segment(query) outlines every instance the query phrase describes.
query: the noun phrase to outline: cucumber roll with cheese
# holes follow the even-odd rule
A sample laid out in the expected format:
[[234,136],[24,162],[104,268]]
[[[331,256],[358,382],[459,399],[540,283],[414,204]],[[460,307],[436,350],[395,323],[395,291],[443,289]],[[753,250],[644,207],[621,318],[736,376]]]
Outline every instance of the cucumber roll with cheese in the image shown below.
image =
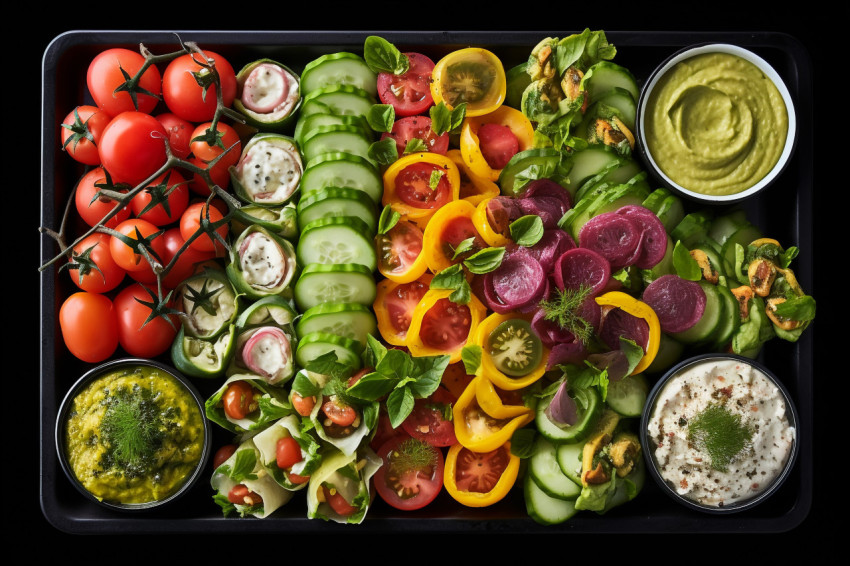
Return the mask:
[[290,293],[290,285],[296,278],[298,269],[295,250],[290,242],[258,225],[252,225],[245,230],[231,247],[229,264],[226,269],[228,276],[236,289],[251,299],[258,299],[269,296]]
[[301,103],[300,82],[299,76],[282,63],[269,59],[261,59],[245,65],[237,75],[237,96],[234,100],[234,106],[247,120],[251,125],[262,131],[284,131],[291,125]]

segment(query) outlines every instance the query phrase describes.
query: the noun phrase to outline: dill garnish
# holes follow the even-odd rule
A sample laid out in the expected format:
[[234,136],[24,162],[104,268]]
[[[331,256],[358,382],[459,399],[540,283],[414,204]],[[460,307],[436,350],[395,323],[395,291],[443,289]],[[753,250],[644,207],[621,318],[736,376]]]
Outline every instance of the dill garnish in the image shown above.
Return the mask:
[[591,324],[580,316],[579,312],[591,291],[591,287],[582,284],[578,289],[557,289],[554,299],[540,301],[539,306],[543,309],[545,319],[556,323],[561,329],[568,330],[583,344],[587,344],[593,333],[593,328]]
[[749,446],[752,435],[752,430],[742,422],[741,416],[732,414],[728,409],[719,405],[710,405],[691,420],[688,425],[688,440],[698,448],[706,452],[711,460],[711,467],[722,472],[726,472],[729,465],[735,460],[737,456]]
[[104,468],[121,468],[127,477],[143,476],[154,460],[156,451],[161,444],[164,436],[164,429],[159,405],[145,389],[132,392],[122,390],[115,396],[105,412],[101,426],[101,433],[107,449],[103,456],[102,464]]
[[426,442],[412,438],[408,438],[401,442],[390,455],[390,463],[391,469],[397,473],[402,473],[409,470],[432,470],[437,462],[436,449]]

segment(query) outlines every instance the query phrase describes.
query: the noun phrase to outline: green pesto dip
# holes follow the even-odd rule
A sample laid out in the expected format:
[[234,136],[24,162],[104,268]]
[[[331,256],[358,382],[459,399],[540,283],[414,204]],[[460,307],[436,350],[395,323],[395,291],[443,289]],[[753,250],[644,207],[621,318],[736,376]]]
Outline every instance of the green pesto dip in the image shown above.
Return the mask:
[[788,113],[781,94],[773,82],[755,65],[735,55],[717,52],[697,55],[676,64],[659,80],[648,99],[644,126],[647,147],[657,165],[673,182],[690,191],[710,195],[730,195],[742,192],[758,183],[773,169],[783,152],[788,131]]
[[195,400],[185,386],[172,376],[154,367],[144,366],[129,366],[98,377],[74,398],[65,429],[65,446],[69,464],[82,486],[99,499],[118,504],[140,504],[162,500],[176,492],[192,474],[202,455],[204,444],[204,428],[203,417]]

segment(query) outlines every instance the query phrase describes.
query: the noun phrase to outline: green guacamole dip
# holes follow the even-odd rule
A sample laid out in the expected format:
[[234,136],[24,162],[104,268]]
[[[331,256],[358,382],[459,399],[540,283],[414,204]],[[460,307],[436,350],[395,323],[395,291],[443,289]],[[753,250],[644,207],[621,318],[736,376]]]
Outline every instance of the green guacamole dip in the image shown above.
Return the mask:
[[670,179],[685,189],[708,195],[732,195],[752,187],[765,177],[777,163],[785,146],[788,129],[788,113],[782,97],[774,83],[753,64],[735,55],[717,52],[698,55],[676,64],[659,80],[648,99],[644,126],[647,148],[658,166]]
[[190,476],[200,460],[204,445],[204,422],[199,407],[189,391],[175,378],[156,368],[145,366],[130,366],[98,377],[75,397],[65,428],[65,444],[68,461],[80,483],[97,498],[113,503],[138,504],[162,500],[176,492]]

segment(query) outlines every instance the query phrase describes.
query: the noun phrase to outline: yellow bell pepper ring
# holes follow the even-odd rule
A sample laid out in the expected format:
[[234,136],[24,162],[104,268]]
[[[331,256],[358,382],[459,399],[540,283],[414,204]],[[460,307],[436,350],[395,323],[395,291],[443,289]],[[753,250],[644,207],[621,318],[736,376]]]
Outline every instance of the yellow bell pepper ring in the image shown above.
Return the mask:
[[443,155],[427,152],[421,152],[404,156],[391,164],[384,173],[383,178],[384,191],[382,201],[384,205],[392,205],[394,210],[423,227],[436,210],[449,202],[458,200],[460,185],[460,173],[457,165],[449,158]]
[[506,96],[507,83],[504,68],[500,60],[493,52],[480,48],[465,48],[450,53],[438,61],[432,72],[431,93],[436,106],[442,101],[450,110],[462,103],[466,103],[466,116],[475,116],[489,113],[501,106]]
[[[500,324],[515,319],[528,320],[517,314],[505,314],[493,313],[480,323],[476,331],[474,342],[482,348],[482,359],[476,375],[484,376],[498,388],[506,390],[517,390],[528,386],[540,379],[545,373],[549,354],[549,350],[540,343],[540,359],[535,366],[527,375],[516,377],[507,375],[496,366],[490,351],[490,337]],[[538,339],[534,334],[532,339]]]
[[[491,246],[496,247],[501,247],[506,245],[512,241],[508,236],[503,233],[496,227],[492,226],[488,218],[487,209],[488,203],[492,198],[487,198],[479,202],[473,215],[473,223],[480,236]],[[503,228],[507,230],[508,226]]]
[[463,159],[462,152],[458,149],[451,149],[446,154],[459,168],[461,179],[461,184],[459,194],[460,199],[470,202],[474,207],[484,199],[494,197],[500,195],[500,188],[496,183],[488,179],[475,174],[470,169]]
[[533,148],[534,129],[531,123],[523,113],[508,106],[502,106],[488,114],[465,118],[460,135],[460,150],[465,163],[474,174],[494,182],[498,181],[502,169],[493,169],[485,158],[481,148],[478,134],[480,127],[486,124],[496,124],[508,127],[517,139],[519,152]]
[[425,272],[419,279],[406,283],[400,283],[387,279],[380,281],[377,285],[376,298],[373,304],[379,332],[384,340],[388,343],[395,346],[405,346],[407,342],[409,323],[408,316],[412,318],[412,314],[420,300],[428,291],[432,275]]
[[406,283],[416,280],[424,274],[428,267],[426,259],[427,255],[424,246],[424,235],[421,229],[413,222],[402,218],[386,234],[376,234],[375,243],[378,262],[378,270],[385,278],[400,283]]
[[459,443],[466,448],[475,452],[489,452],[509,441],[515,431],[532,421],[534,417],[533,413],[529,408],[522,406],[506,406],[501,403],[495,390],[486,391],[486,383],[483,388],[484,402],[496,415],[490,413],[484,410],[478,397],[478,391],[482,388],[481,383],[485,378],[478,376],[469,384],[453,407],[453,419],[455,435]]
[[461,353],[464,346],[470,343],[478,325],[486,314],[486,308],[475,295],[471,295],[470,300],[466,305],[457,304],[448,299],[453,291],[432,289],[423,296],[413,311],[411,323],[407,333],[406,345],[409,349],[412,356],[450,355],[450,363],[461,361]]
[[[523,416],[529,418],[520,427],[532,421],[534,412],[531,408],[521,404],[505,404],[492,382],[482,376],[478,376],[475,381],[475,396],[480,408],[489,415],[495,418],[502,419],[514,418],[519,416]],[[520,401],[521,395],[515,394]]]
[[476,239],[476,250],[482,249],[487,246],[477,233],[472,220],[476,208],[465,200],[457,200],[447,204],[435,212],[429,221],[424,231],[422,256],[423,254],[427,267],[431,272],[436,273],[460,261],[465,255],[453,260],[454,250],[464,239],[471,237]]
[[[453,445],[449,450],[445,460],[444,475],[444,485],[450,496],[463,505],[470,507],[487,507],[500,501],[508,494],[515,483],[519,472],[520,458],[510,453],[510,441],[491,451],[484,453],[476,453],[458,444]],[[495,477],[499,478],[494,482]]]
[[660,323],[656,314],[649,305],[625,293],[618,291],[612,291],[595,298],[596,303],[603,307],[607,306],[618,308],[631,315],[643,319],[648,323],[649,335],[644,356],[632,372],[631,376],[641,373],[652,363],[658,352],[661,336]]

